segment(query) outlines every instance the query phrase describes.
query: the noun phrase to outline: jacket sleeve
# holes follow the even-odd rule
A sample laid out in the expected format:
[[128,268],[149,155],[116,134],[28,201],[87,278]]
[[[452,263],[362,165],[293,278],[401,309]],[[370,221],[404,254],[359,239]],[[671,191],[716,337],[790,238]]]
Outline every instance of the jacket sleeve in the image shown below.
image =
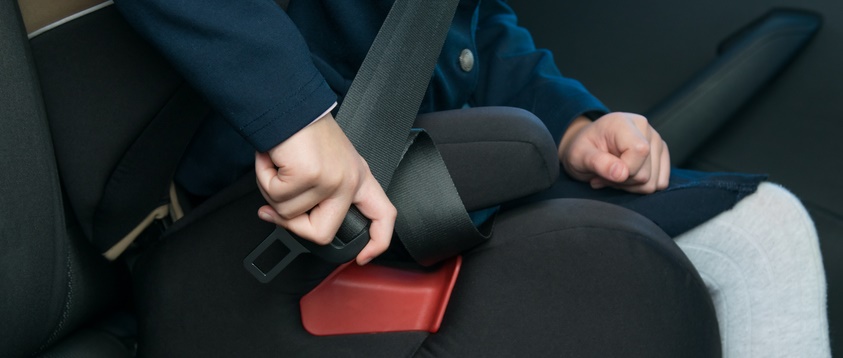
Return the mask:
[[149,41],[160,50],[193,87],[202,93],[216,110],[248,141],[259,151],[266,151],[288,138],[326,111],[336,100],[336,96],[313,64],[305,41],[294,24],[283,10],[271,0],[116,0],[116,5],[125,18]]
[[480,77],[473,105],[502,105],[523,108],[533,113],[543,121],[557,143],[570,122],[579,115],[588,115],[593,118],[608,112],[607,108],[584,88],[580,82],[561,75],[549,51],[537,49],[529,32],[524,28],[518,26],[516,17],[512,9],[501,0],[494,0],[481,2],[476,38],[479,55]]

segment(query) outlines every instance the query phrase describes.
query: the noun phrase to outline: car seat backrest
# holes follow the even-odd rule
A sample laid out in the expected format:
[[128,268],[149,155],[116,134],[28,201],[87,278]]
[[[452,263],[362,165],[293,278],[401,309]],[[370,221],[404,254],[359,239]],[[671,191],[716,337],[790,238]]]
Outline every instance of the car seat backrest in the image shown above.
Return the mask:
[[82,0],[59,1],[23,0],[0,3],[0,124],[0,218],[0,332],[0,356],[27,356],[43,353],[117,304],[122,266],[108,263],[102,256],[165,201],[173,172],[192,132],[209,109],[160,56],[131,30],[110,2]]
[[[152,220],[167,215],[166,205],[172,176],[181,155],[198,123],[208,114],[208,108],[161,56],[134,32],[109,2],[97,4],[88,0],[74,0],[79,4],[95,5],[92,9],[83,11],[84,16],[70,15],[71,21],[59,20],[60,26],[45,25],[47,30],[33,29],[30,41],[52,133],[63,188],[84,234],[100,251],[112,260],[122,252],[131,240],[130,233],[139,231]],[[43,17],[32,15],[37,21]]]
[[0,3],[0,79],[0,143],[0,221],[0,323],[0,357],[30,356],[47,350],[92,317],[109,307],[115,296],[116,274],[79,233],[75,221],[67,220],[51,137],[31,53],[16,2]]

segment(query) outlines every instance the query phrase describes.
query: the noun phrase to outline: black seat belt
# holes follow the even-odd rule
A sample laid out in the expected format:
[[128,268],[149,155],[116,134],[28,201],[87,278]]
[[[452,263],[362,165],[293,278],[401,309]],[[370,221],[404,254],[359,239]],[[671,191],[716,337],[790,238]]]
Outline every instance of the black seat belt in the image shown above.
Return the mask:
[[[464,208],[448,172],[431,139],[423,131],[411,129],[452,20],[458,0],[425,1],[411,0],[396,0],[372,45],[335,119],[358,152],[368,163],[371,171],[398,210],[395,232],[414,260],[424,265],[431,265],[478,244],[488,238],[475,228]],[[262,282],[269,282],[300,254],[310,252],[332,263],[343,263],[352,260],[368,242],[368,221],[356,208],[352,207],[331,244],[323,246],[293,236],[279,227],[245,258],[244,267]],[[285,245],[290,252],[269,271],[263,272],[254,261],[277,240]]]

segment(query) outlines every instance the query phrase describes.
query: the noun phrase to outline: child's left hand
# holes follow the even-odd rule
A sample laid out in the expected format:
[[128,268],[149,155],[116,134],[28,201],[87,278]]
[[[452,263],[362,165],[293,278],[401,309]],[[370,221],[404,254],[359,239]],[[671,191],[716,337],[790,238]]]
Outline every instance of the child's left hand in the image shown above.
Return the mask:
[[590,183],[593,188],[597,189],[609,186],[635,193],[647,194],[667,188],[670,175],[670,159],[667,145],[643,116],[630,113],[615,112],[607,114],[592,122],[583,116],[575,119],[564,134],[559,146],[559,158],[567,173],[575,179]]

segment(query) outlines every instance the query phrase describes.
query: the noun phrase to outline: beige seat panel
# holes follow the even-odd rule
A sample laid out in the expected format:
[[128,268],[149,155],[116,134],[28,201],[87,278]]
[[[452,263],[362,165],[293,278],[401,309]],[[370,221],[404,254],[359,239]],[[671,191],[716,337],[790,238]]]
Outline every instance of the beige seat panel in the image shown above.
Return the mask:
[[18,0],[19,7],[24,21],[27,33],[32,33],[49,25],[76,14],[111,1],[95,0]]

